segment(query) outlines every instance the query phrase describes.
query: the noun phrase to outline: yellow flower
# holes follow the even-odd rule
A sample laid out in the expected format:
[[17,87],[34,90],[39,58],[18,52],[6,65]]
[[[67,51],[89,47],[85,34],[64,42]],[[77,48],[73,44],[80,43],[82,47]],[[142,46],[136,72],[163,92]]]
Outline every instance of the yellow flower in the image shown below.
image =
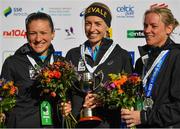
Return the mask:
[[4,90],[8,90],[9,89],[9,85],[7,83],[2,87]]
[[45,78],[48,77],[48,71],[44,71],[46,72],[43,72],[43,75]]
[[13,87],[14,85],[13,81],[9,81],[8,84],[11,88],[12,85]]

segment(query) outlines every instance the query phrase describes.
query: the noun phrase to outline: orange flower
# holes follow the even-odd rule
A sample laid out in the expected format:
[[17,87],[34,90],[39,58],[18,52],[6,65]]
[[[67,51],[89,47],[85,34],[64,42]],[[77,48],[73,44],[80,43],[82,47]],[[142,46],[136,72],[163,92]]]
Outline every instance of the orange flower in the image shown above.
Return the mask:
[[144,95],[143,94],[143,88],[141,88],[141,77],[134,73],[132,74],[125,73],[123,72],[124,73],[113,74],[109,74],[110,80],[105,83],[103,88],[100,92],[96,93],[98,94],[100,99],[103,100],[103,103],[107,104],[108,107],[111,108],[115,106],[118,107],[135,107],[136,105],[136,101],[139,101],[140,98],[142,100]]
[[0,87],[1,99],[0,103],[1,107],[1,112],[8,111],[10,110],[15,106],[16,102],[15,94],[17,91],[17,87],[14,86],[14,82],[12,81],[6,81],[6,80],[2,78],[1,80],[0,78]]
[[116,87],[119,87],[121,85],[120,80],[115,80],[114,83]]
[[[50,96],[48,97],[53,97],[57,96],[61,98],[62,99],[66,98],[66,94],[65,94],[70,87],[71,89],[72,84],[77,77],[76,72],[73,66],[67,62],[65,61],[58,61],[46,66],[40,69],[40,73],[39,71],[37,77],[38,81],[43,85],[40,85],[40,88],[42,88],[42,95],[44,94]],[[64,66],[68,65],[69,67],[69,69],[68,69]]]
[[54,73],[52,71],[48,71],[48,76],[49,78],[53,78],[54,77]]
[[17,89],[17,88],[13,86],[10,90],[9,94],[10,92],[10,95],[14,95],[16,93]]
[[128,80],[134,84],[139,84],[141,82],[141,78],[137,76],[130,76]]
[[61,62],[55,62],[52,64],[59,66],[61,65]]
[[119,79],[114,81],[114,84],[119,88],[128,80],[127,77],[128,76],[123,75],[122,76],[121,75]]
[[58,71],[53,71],[54,75],[55,78],[59,79],[61,77],[61,73]]
[[128,80],[127,76],[123,75],[122,75],[120,79],[120,85],[122,85]]
[[56,93],[55,92],[51,92],[51,95],[52,97],[56,97]]
[[119,89],[118,92],[120,94],[121,94],[125,92],[121,89]]

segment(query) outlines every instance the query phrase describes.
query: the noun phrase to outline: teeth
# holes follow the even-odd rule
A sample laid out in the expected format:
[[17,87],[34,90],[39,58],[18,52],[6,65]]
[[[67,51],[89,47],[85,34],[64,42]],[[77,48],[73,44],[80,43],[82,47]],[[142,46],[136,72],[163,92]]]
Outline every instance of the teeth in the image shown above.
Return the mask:
[[43,47],[43,44],[39,44],[39,45],[36,46],[38,47]]
[[90,37],[95,37],[97,35],[90,35]]
[[94,33],[91,33],[90,36],[96,36],[98,34]]

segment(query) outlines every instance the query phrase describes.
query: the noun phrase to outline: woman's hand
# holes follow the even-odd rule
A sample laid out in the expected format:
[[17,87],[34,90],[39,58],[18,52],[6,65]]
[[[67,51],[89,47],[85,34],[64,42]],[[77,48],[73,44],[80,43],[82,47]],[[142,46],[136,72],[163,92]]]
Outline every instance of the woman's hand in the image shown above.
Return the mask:
[[83,106],[83,107],[88,108],[92,108],[93,110],[93,108],[101,106],[102,104],[97,98],[97,94],[89,93],[88,93],[85,98],[85,100]]
[[141,124],[140,113],[140,111],[136,111],[133,109],[131,110],[122,108],[121,111],[121,119],[123,119],[126,123],[128,128],[129,127],[130,127]]
[[66,102],[62,102],[60,105],[60,108],[62,116],[68,116],[69,114],[72,110],[71,103],[70,101]]
[[0,123],[4,123],[6,118],[5,114],[3,113],[1,113],[0,116]]

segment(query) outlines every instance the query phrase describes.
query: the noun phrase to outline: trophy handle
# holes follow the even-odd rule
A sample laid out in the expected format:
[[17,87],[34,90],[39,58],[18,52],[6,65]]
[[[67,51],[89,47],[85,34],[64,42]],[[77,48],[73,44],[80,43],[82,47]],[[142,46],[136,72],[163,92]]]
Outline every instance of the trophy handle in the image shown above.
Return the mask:
[[[82,73],[84,74],[79,74],[79,79],[78,77],[77,83],[73,84],[73,87],[77,90],[83,93],[87,93],[87,92],[92,90],[89,90],[94,88],[94,84],[90,87],[88,86],[86,86],[87,84],[85,84],[89,81],[92,82],[93,81],[94,82],[94,75],[92,74]],[[84,84],[85,86],[84,88],[83,86]],[[87,82],[85,83],[83,82]]]
[[[81,83],[82,79],[81,81],[82,76],[80,74],[76,75],[78,76],[78,79],[72,84],[75,89],[80,92],[82,92],[81,88],[80,87]],[[84,93],[84,92],[83,91],[83,93]]]
[[94,74],[94,78],[95,76],[94,80],[95,82],[95,78],[98,77],[100,80],[98,85],[97,86],[94,82],[93,92],[94,91],[103,84],[102,83],[102,82],[104,78],[104,74],[102,70],[100,71],[96,74]]

